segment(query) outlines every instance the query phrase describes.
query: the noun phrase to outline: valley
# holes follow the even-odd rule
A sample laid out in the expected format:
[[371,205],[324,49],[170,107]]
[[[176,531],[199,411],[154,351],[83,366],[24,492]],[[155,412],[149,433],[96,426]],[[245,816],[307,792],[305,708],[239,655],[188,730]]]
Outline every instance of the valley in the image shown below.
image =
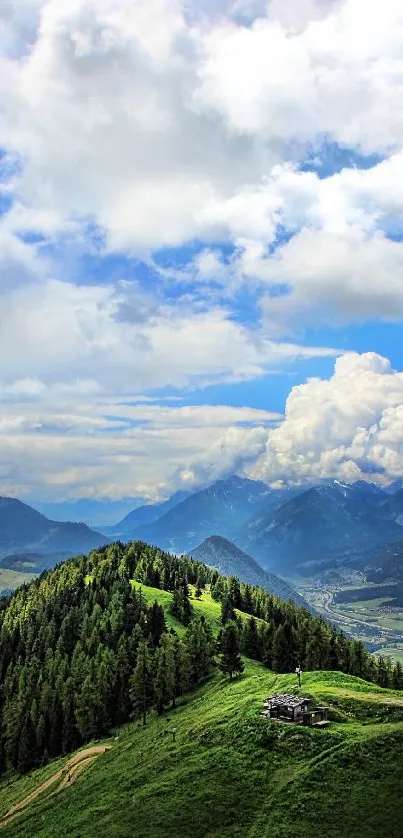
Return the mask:
[[403,660],[403,604],[398,600],[402,590],[402,583],[385,583],[375,586],[369,582],[364,582],[361,574],[350,574],[352,580],[347,584],[330,584],[317,578],[296,583],[298,590],[323,617],[340,628],[343,632],[362,641],[367,648],[378,654],[389,655],[396,660]]

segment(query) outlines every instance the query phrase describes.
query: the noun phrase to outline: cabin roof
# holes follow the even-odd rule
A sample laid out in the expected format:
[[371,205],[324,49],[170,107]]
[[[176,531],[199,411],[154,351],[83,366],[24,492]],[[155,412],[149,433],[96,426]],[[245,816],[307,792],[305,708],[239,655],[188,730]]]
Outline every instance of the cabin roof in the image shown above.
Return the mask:
[[266,702],[272,705],[279,705],[283,706],[296,707],[309,702],[309,699],[302,697],[297,696],[290,694],[286,694],[278,693],[268,697],[265,701]]

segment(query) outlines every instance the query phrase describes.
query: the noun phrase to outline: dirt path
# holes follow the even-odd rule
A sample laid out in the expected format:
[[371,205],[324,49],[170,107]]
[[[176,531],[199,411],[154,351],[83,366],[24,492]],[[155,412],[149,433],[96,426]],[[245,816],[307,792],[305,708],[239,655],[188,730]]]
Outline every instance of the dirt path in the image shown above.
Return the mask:
[[97,756],[109,750],[113,746],[107,745],[89,747],[78,752],[66,762],[64,767],[53,774],[40,786],[34,790],[21,801],[13,805],[0,821],[0,827],[7,825],[22,813],[28,805],[34,801],[37,797],[58,783],[58,785],[51,793],[52,795],[71,785],[79,774],[95,760]]

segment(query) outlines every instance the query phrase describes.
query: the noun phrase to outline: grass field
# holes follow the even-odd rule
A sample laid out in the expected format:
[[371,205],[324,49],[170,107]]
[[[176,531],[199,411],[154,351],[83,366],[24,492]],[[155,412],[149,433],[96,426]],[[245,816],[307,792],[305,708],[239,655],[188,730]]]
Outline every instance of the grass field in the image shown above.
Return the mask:
[[[27,777],[4,780],[0,782],[0,830],[6,838],[60,838],[61,833],[73,838],[128,838],[242,838],[390,838],[400,838],[403,815],[403,693],[381,689],[358,678],[334,672],[303,673],[302,694],[329,705],[332,724],[326,731],[268,721],[260,716],[263,699],[272,692],[296,690],[295,675],[276,675],[256,662],[245,660],[245,673],[231,683],[217,669],[198,691],[184,698],[173,711],[162,717],[151,715],[145,728],[137,722],[123,727],[106,742],[114,746],[79,773],[74,782],[53,796],[45,790],[9,825],[1,820],[12,804],[22,800],[61,767],[60,759]],[[151,604],[155,599],[163,605],[168,623],[180,631],[185,630],[170,614],[171,593],[133,583]],[[218,629],[221,609],[206,591],[200,601],[192,599],[192,606]]]
[[[221,627],[221,607],[220,603],[212,599],[208,586],[203,591],[200,600],[197,600],[194,595],[194,586],[189,585],[191,604],[194,612],[194,616],[203,615],[209,621],[216,633]],[[163,607],[166,621],[169,626],[174,628],[180,636],[185,630],[183,625],[174,617],[170,613],[170,608],[172,601],[172,594],[153,587],[145,586],[132,579],[132,584],[137,590],[141,590],[144,597],[148,604],[151,605],[157,600]],[[237,613],[243,618],[247,620],[248,616],[237,610]],[[256,622],[260,622],[258,618]]]
[[[54,838],[63,832],[74,838],[117,837],[156,838],[221,838],[225,836],[246,836],[250,838],[303,838],[344,836],[350,838],[400,838],[403,813],[403,771],[400,755],[403,744],[403,721],[391,721],[395,714],[403,715],[403,694],[382,690],[357,679],[335,673],[313,673],[304,675],[303,692],[326,700],[339,720],[323,731],[265,721],[259,714],[264,696],[275,690],[293,687],[294,675],[278,676],[248,660],[244,675],[231,683],[216,672],[206,684],[165,717],[151,717],[145,729],[137,723],[121,729],[111,751],[101,756],[68,787],[55,796],[38,798],[11,824],[2,828],[4,836]],[[55,769],[53,764],[30,777],[16,780],[0,791],[1,816],[10,803],[23,796]],[[377,716],[380,707],[386,710],[382,723]],[[172,727],[178,730],[173,742]]]

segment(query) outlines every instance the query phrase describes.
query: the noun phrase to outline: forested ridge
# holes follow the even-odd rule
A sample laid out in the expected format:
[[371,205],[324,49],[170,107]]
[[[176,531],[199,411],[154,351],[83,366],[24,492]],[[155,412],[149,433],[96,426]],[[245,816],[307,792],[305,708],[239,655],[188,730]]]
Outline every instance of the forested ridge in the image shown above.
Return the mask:
[[[145,718],[151,707],[161,714],[186,692],[196,687],[217,664],[230,676],[243,670],[240,652],[279,672],[292,672],[298,662],[305,669],[331,669],[351,673],[386,686],[403,688],[402,669],[398,663],[393,670],[389,661],[374,661],[360,642],[347,640],[338,630],[291,602],[284,602],[260,588],[241,583],[237,578],[226,579],[203,564],[168,554],[139,541],[125,545],[119,542],[67,561],[0,602],[1,771],[10,766],[22,773],[107,732],[134,717]],[[195,597],[202,597],[205,586],[209,584],[212,596],[221,603],[222,629],[216,638],[207,619],[195,615],[189,594],[189,585],[194,586]],[[187,628],[180,637],[166,625],[164,611],[157,601],[151,607],[131,581],[172,592],[172,613]]]

